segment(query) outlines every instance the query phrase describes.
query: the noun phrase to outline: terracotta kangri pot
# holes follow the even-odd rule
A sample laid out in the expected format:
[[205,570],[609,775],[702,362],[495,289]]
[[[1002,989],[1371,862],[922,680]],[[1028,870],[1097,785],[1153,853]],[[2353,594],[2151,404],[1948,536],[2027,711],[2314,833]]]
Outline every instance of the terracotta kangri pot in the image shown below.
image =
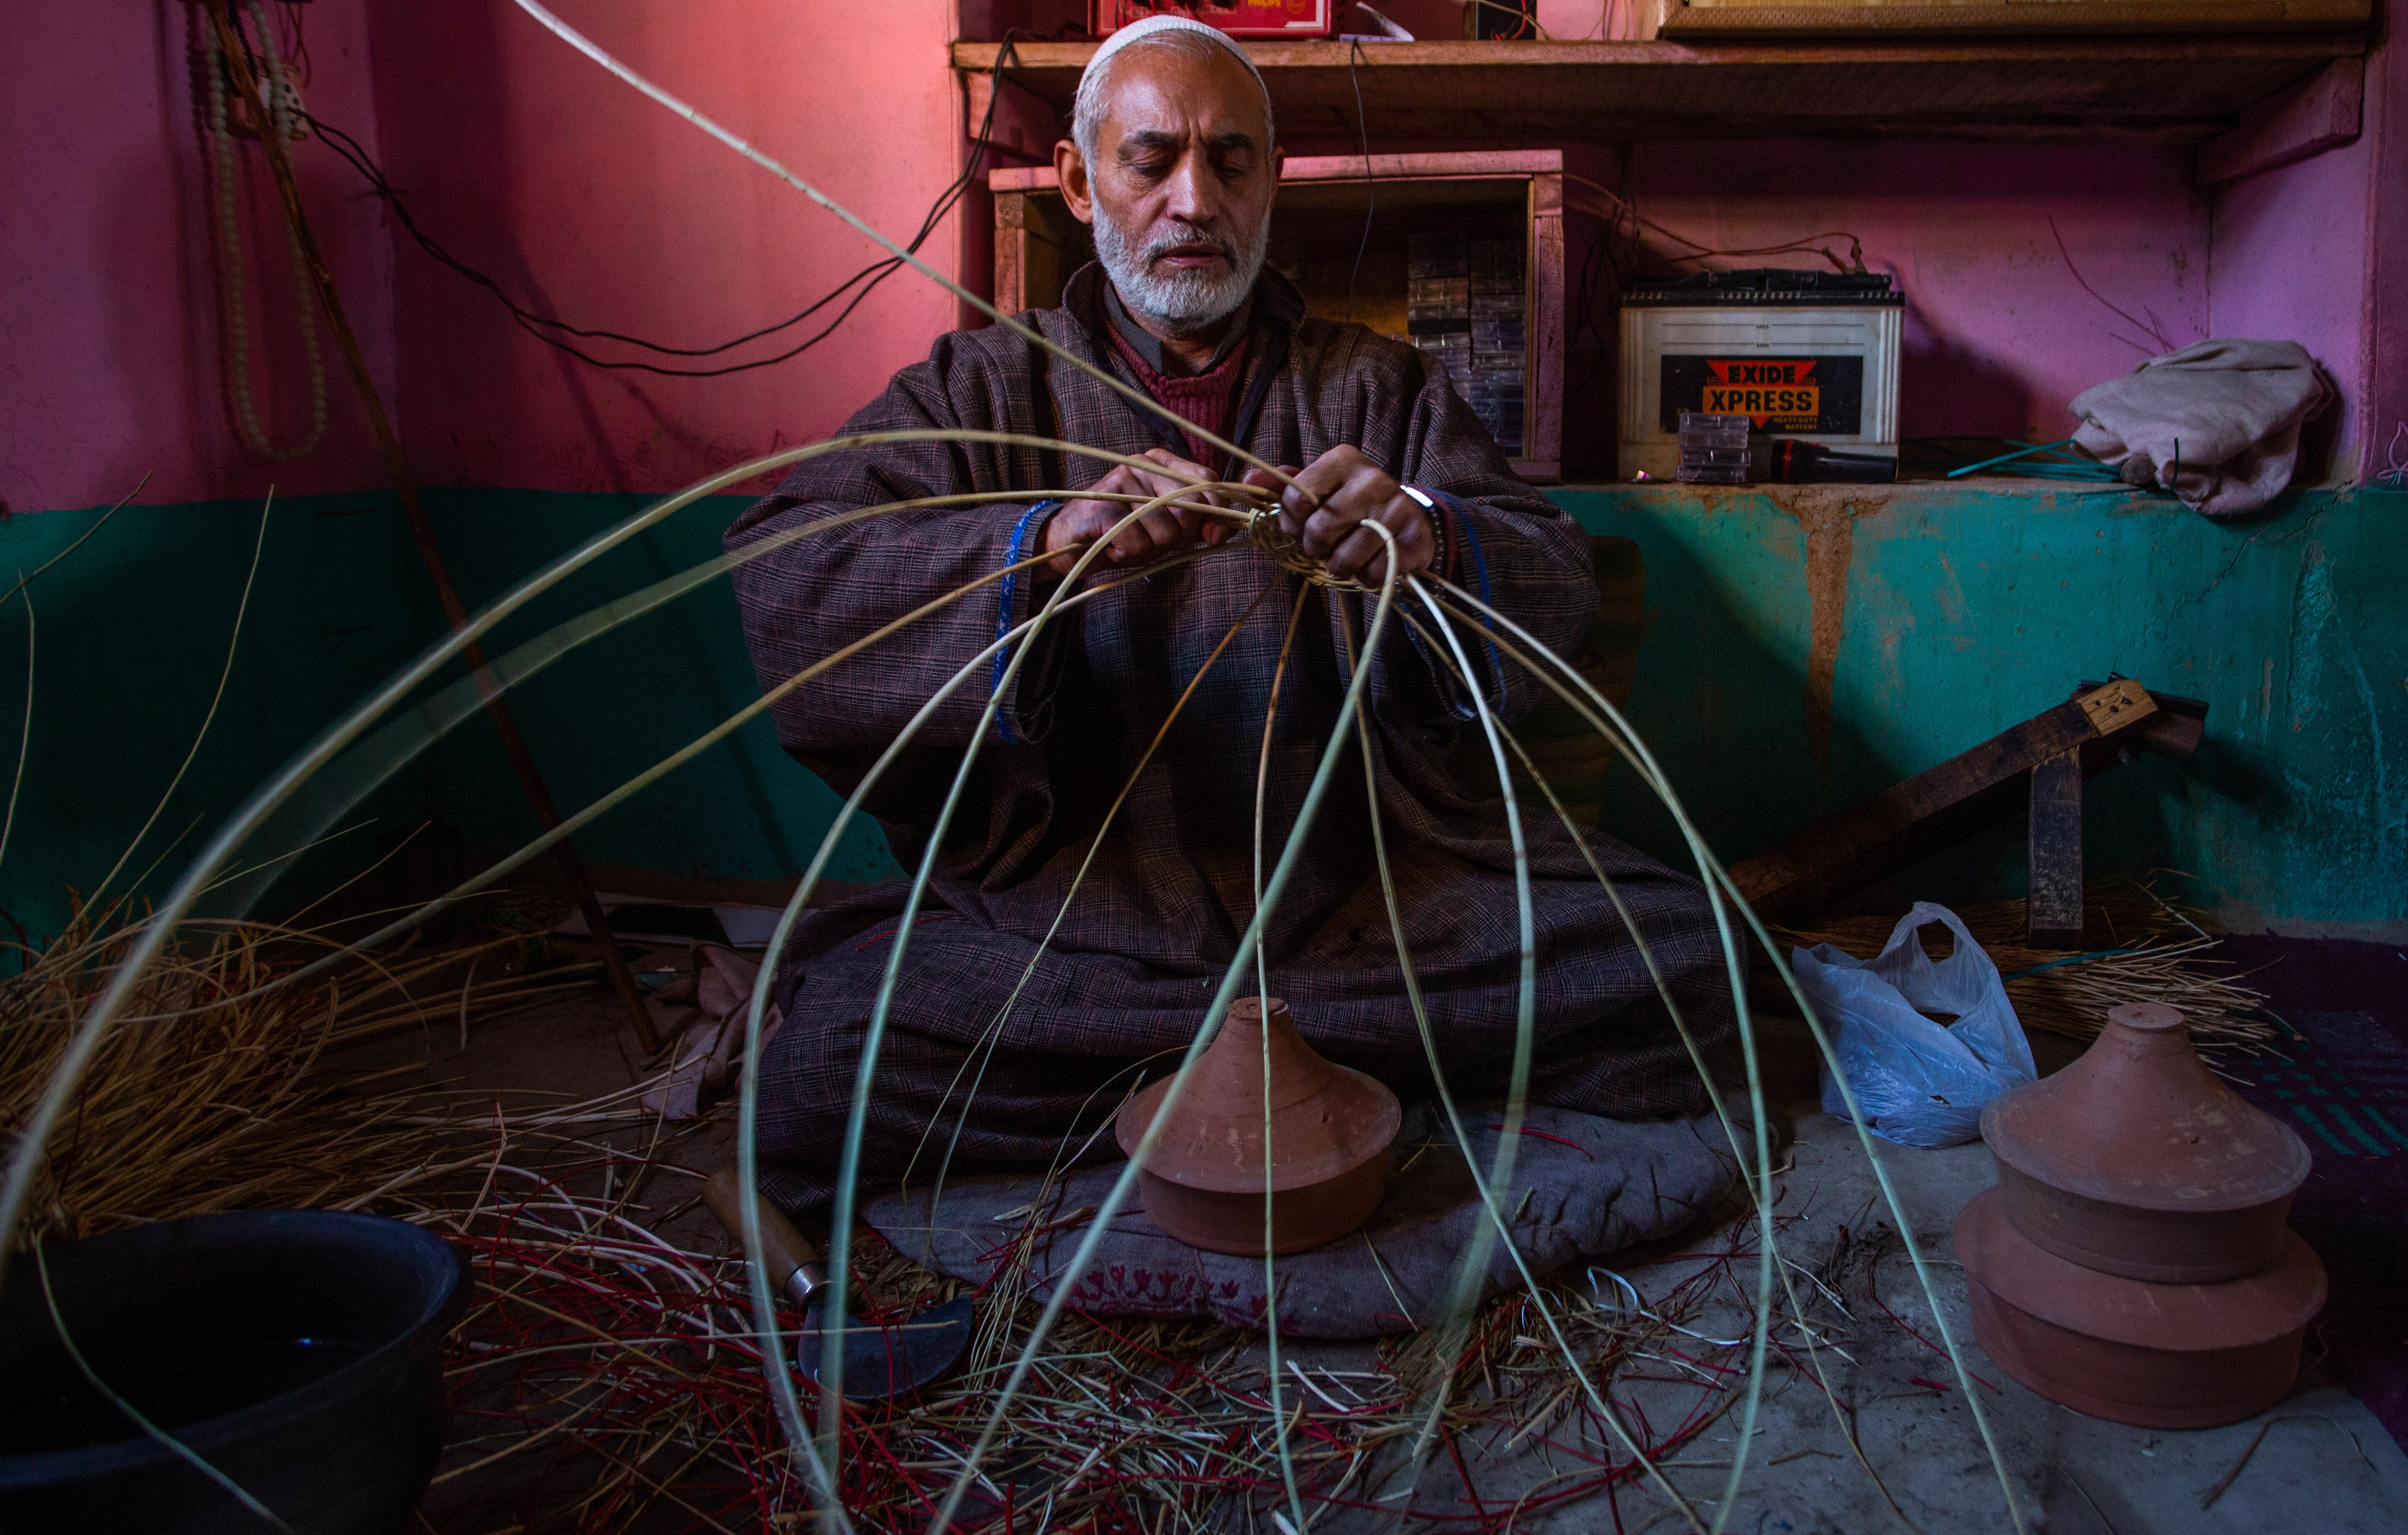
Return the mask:
[[2243,1420],[2278,1404],[2297,1382],[2304,1330],[2327,1298],[2327,1275],[2317,1257],[2295,1233],[2281,1230],[2276,1263],[2248,1277],[2210,1284],[2155,1284],[2093,1271],[2027,1241],[2008,1217],[2002,1189],[1991,1189],[1971,1200],[1955,1224],[1956,1253],[1967,1270],[1975,1337],[1994,1362],[2032,1390],[2083,1413],[2118,1422],[2157,1428],[2204,1428]]
[[[1325,1060],[1301,1039],[1283,1000],[1261,1001],[1250,997],[1232,1003],[1217,1038],[1183,1073],[1187,1084],[1140,1174],[1144,1211],[1163,1231],[1200,1250],[1257,1256],[1265,1251],[1264,1054],[1270,1054],[1271,1251],[1283,1254],[1317,1248],[1361,1227],[1380,1203],[1401,1113],[1395,1094],[1372,1078]],[[1132,1156],[1176,1075],[1148,1085],[1125,1105],[1116,1120],[1116,1139]]]
[[2245,1102],[2204,1066],[2191,1044],[2180,1011],[2154,1003],[2113,1009],[2100,1036],[2081,1058],[2054,1075],[2000,1097],[1984,1112],[1981,1128],[1999,1168],[1998,1202],[2005,1219],[2034,1244],[2086,1270],[2162,1284],[2211,1284],[2271,1270],[2285,1259],[2288,1204],[2310,1169],[2309,1149],[2288,1126]]

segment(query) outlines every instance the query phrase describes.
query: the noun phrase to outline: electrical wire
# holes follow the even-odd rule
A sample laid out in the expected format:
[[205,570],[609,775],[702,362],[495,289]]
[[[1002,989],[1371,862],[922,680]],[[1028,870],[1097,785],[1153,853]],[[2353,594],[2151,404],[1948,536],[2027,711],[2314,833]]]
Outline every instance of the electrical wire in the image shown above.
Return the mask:
[[[1598,355],[1571,395],[1584,392],[1607,365],[1615,350],[1596,322],[1594,294],[1600,265],[1613,277],[1614,291],[1606,307],[1611,308],[1631,277],[1614,258],[1611,248],[1615,238],[1627,240],[1644,255],[1642,230],[1688,248],[1685,252],[1656,259],[1654,269],[1669,269],[1680,264],[1719,257],[1751,257],[1808,251],[1822,255],[1837,272],[1865,273],[1860,237],[1849,231],[1828,231],[1775,245],[1753,248],[1720,249],[1698,242],[1641,214],[1628,195],[1588,178],[1567,171],[1566,179],[1589,189],[1603,201],[1608,227],[1584,258],[1576,286],[1574,319],[1570,335],[1575,337],[1584,332],[1595,338]],[[1829,248],[1813,242],[1846,238],[1852,249],[1845,262]]]
[[[1629,220],[1633,242],[1642,228],[1688,248],[1687,253],[1663,257],[1664,265],[1719,257],[1743,257],[1809,251],[1823,255],[1838,272],[1865,273],[1860,237],[1849,231],[1828,231],[1765,247],[1727,249],[1711,247],[1692,239],[1641,214],[1627,195],[1586,177],[1566,171],[1566,180],[1586,187],[1608,202],[1613,222]],[[1838,238],[1850,240],[1852,256],[1844,263],[1828,248],[1812,242]]]
[[304,24],[307,13],[305,0],[282,0],[276,11],[284,23],[286,39],[282,46],[289,79],[305,88],[310,83],[312,68]]
[[[608,329],[581,327],[529,310],[511,298],[495,279],[458,258],[419,226],[407,207],[405,193],[394,185],[364,146],[343,130],[306,112],[301,115],[324,143],[366,180],[416,244],[437,262],[490,293],[528,335],[590,366],[606,370],[640,371],[666,377],[705,378],[723,376],[783,364],[816,345],[838,328],[879,284],[905,265],[902,257],[889,256],[868,265],[789,318],[708,347],[681,348]],[[773,356],[716,367],[674,367],[640,360],[616,360],[597,356],[562,337],[619,342],[666,357],[710,358],[799,324],[841,299],[844,305],[823,327],[791,348]],[[1015,60],[1011,32],[1007,30],[991,72],[989,101],[963,171],[940,193],[905,249],[916,253],[971,188],[991,150],[994,120],[1006,64]]]
[[1512,19],[1509,25],[1488,17],[1481,18],[1480,26],[1507,26],[1508,30],[1494,33],[1481,32],[1479,40],[1554,40],[1536,20],[1536,7],[1527,0],[1519,0],[1512,5],[1498,0],[1471,0],[1472,8],[1481,12],[1498,12]]
[[[297,230],[288,227],[286,244],[308,382],[310,424],[299,443],[280,448],[271,440],[252,388],[248,304],[239,215],[238,159],[226,89],[227,79],[218,32],[204,23],[200,29],[201,90],[196,100],[196,114],[215,206],[216,262],[222,337],[222,369],[232,405],[238,441],[256,456],[277,463],[308,456],[323,440],[328,416],[324,369],[318,338],[319,318],[308,262]],[[302,111],[299,97],[285,71],[270,26],[257,0],[249,0],[250,14],[261,36],[261,56],[253,52],[243,30],[240,0],[227,7],[229,20],[251,59],[254,78],[265,86],[265,120],[250,126],[264,141],[270,134],[290,139]]]
[[1357,65],[1361,55],[1360,41],[1350,41],[1349,73],[1357,109],[1358,132],[1361,140],[1367,204],[1364,224],[1348,285],[1345,320],[1352,323],[1357,281],[1370,235],[1376,208],[1376,192],[1368,136],[1368,123],[1360,90]]
[[1595,239],[1584,255],[1575,289],[1576,310],[1570,337],[1575,339],[1584,333],[1593,337],[1597,351],[1589,368],[1567,398],[1576,397],[1586,391],[1614,356],[1616,348],[1597,323],[1596,285],[1600,275],[1611,274],[1612,289],[1605,303],[1609,309],[1619,301],[1625,277],[1612,251],[1612,237],[1619,233],[1618,226]]
[[2157,344],[2158,351],[2154,353],[2140,342],[2110,332],[2112,337],[2150,355],[2159,355],[2178,350],[2175,344],[2168,337],[2151,310],[2146,321],[2125,310],[2109,300],[2088,282],[2076,266],[2052,212],[2045,219],[2069,273],[2085,293],[2109,310],[2144,333]]

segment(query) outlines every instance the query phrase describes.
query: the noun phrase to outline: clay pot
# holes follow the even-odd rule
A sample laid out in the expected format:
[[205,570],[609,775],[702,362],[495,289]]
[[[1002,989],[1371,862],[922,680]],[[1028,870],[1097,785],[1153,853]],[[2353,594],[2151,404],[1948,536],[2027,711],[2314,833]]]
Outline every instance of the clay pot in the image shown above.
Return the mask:
[[1971,1200],[1955,1224],[1956,1252],[1967,1270],[1975,1339],[1999,1367],[2041,1395],[2094,1416],[2153,1428],[2202,1428],[2243,1420],[2279,1403],[2296,1383],[2304,1329],[2325,1301],[2327,1287],[2324,1267],[2297,1234],[2281,1230],[2275,1265],[2249,1277],[2205,1284],[2153,1284],[2094,1271],[2029,1242],[2007,1214],[2001,1189],[1992,1189]]
[[2209,1284],[2264,1271],[2285,1260],[2288,1204],[2309,1171],[2310,1152],[2293,1130],[2243,1100],[2199,1060],[2179,1011],[2153,1003],[2114,1008],[2099,1040],[2076,1062],[2051,1077],[2003,1095],[1984,1111],[1981,1129],[2000,1169],[2000,1209],[2020,1234],[2045,1250],[2089,1270],[2163,1284]]
[[[1266,1047],[1270,1060],[1271,1251],[1283,1254],[1319,1247],[1359,1227],[1379,1205],[1401,1114],[1395,1094],[1374,1079],[1321,1058],[1300,1037],[1283,1000],[1262,1002],[1251,997],[1233,1002],[1215,1040],[1182,1073],[1187,1083],[1140,1176],[1145,1212],[1167,1233],[1201,1250],[1258,1256],[1265,1251],[1264,1093]],[[1118,1114],[1115,1137],[1132,1156],[1174,1077],[1143,1088]]]

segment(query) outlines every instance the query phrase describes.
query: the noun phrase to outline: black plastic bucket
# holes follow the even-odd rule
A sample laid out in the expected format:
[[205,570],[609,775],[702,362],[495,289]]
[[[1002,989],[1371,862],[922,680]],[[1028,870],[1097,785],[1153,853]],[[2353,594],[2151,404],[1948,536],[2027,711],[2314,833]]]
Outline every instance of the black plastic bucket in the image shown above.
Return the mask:
[[[399,1221],[334,1212],[266,1212],[220,1214],[142,1227],[45,1250],[52,1289],[76,1347],[112,1389],[305,1535],[378,1535],[402,1529],[432,1474],[446,1427],[440,1349],[469,1298],[466,1257],[437,1236]],[[57,1531],[226,1532],[268,1528],[234,1497],[136,1427],[90,1386],[60,1343],[32,1254],[12,1255],[0,1296],[0,1529],[13,1535]]]

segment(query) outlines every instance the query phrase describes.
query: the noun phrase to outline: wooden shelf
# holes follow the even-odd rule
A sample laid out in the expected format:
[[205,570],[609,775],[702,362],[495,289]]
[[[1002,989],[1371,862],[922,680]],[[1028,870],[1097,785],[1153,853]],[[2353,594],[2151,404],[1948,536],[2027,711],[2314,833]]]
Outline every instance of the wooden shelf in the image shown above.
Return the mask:
[[[1894,511],[1925,515],[1986,502],[1998,515],[2026,516],[2042,512],[2094,516],[2113,510],[2116,515],[2192,514],[2179,499],[2143,487],[1998,476],[1956,480],[1923,476],[1885,484],[1811,483],[1691,484],[1656,479],[1645,482],[1574,479],[1540,487],[1545,495],[1575,509],[1662,513],[1684,507],[1708,515],[1754,511],[1769,506],[1791,517],[1811,517],[1848,506],[1861,512]],[[2319,481],[2304,483],[2287,495],[2331,495],[2342,487]]]
[[[1851,137],[2205,140],[2233,127],[2244,108],[2366,48],[2361,32],[2233,36],[1947,38],[1835,43],[1523,43],[1454,41],[1354,45],[1326,41],[1253,44],[1249,50],[1272,90],[1283,141],[1304,152],[1344,152],[1365,129],[1381,149],[1478,148],[1660,138]],[[1067,121],[1071,97],[1094,43],[1017,43],[1005,78],[1040,98]],[[981,112],[998,43],[954,42],[952,63],[969,77],[974,114]]]
[[[1611,418],[1610,390],[1584,396],[1578,385],[1597,369],[1570,368],[1572,286],[1604,224],[1585,204],[1591,199],[1567,172],[1565,150],[1372,155],[1376,205],[1365,181],[1363,156],[1286,156],[1268,249],[1270,262],[1297,284],[1311,315],[1358,321],[1393,337],[1409,331],[1407,251],[1412,232],[1431,227],[1520,244],[1527,254],[1525,294],[1524,436],[1506,446],[1513,468],[1526,480],[1553,483],[1564,471],[1566,419]],[[1057,306],[1069,275],[1092,257],[1092,239],[1063,204],[1054,165],[992,170],[987,179],[996,207],[993,300],[1005,311]],[[1572,413],[1567,416],[1567,370],[1573,379]],[[1575,441],[1575,461],[1591,456]]]

